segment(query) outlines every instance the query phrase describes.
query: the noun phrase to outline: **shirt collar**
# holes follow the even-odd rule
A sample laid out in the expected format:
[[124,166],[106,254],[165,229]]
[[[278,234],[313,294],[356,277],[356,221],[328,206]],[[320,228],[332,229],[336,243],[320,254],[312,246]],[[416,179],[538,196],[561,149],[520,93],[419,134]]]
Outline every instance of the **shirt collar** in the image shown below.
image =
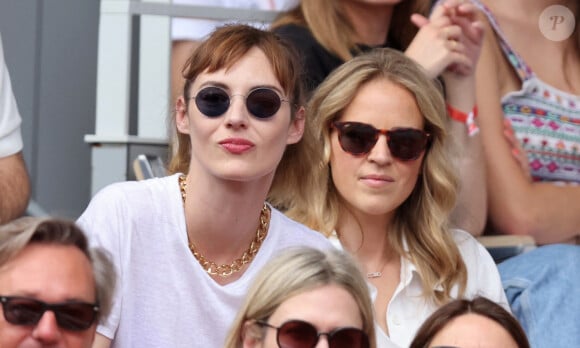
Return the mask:
[[[401,282],[399,286],[402,286],[402,288],[406,288],[410,285],[413,280],[420,282],[422,286],[422,279],[420,274],[415,264],[402,255],[400,261],[401,265],[400,276]],[[333,230],[328,238],[332,245],[339,250],[344,251],[344,248],[341,243],[339,239],[335,230]],[[369,282],[367,282],[368,286],[371,291],[371,296],[374,302],[377,291],[375,287]],[[405,253],[409,252],[408,244],[407,243],[406,238],[403,237],[403,249]],[[439,283],[434,289],[437,291],[443,291],[443,287]]]

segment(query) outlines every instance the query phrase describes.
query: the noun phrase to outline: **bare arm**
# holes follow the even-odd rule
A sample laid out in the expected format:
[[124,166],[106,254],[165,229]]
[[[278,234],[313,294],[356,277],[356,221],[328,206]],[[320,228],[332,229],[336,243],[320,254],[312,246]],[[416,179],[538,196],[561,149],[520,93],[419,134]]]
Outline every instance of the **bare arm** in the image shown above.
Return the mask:
[[487,172],[489,217],[495,228],[505,234],[520,234],[533,236],[538,244],[565,242],[576,238],[580,232],[580,215],[577,210],[580,205],[580,186],[561,187],[548,183],[532,182],[512,155],[512,149],[504,134],[504,117],[500,102],[501,78],[500,71],[506,71],[502,55],[494,35],[486,35],[476,75],[478,85],[477,98],[480,114],[479,118],[485,158],[487,163]]
[[5,223],[24,214],[28,203],[30,192],[30,186],[29,179],[21,151],[19,153],[0,159],[0,223]]
[[[465,230],[475,236],[482,235],[487,217],[487,202],[486,171],[482,145],[481,134],[468,135],[465,124],[449,119],[449,131],[454,148],[450,149],[457,161],[460,177],[459,194],[457,198],[456,206],[451,215],[451,221],[454,226]],[[448,83],[446,78],[447,103],[456,109],[468,114],[475,104],[475,87],[473,79],[466,79],[460,82]]]
[[[406,53],[422,65],[432,77],[442,75],[445,83],[446,101],[451,107],[466,114],[473,110],[475,103],[475,69],[481,49],[483,34],[482,24],[476,20],[476,10],[472,5],[452,0],[448,0],[436,8],[428,20],[418,14],[411,17],[415,24],[421,28]],[[485,175],[485,163],[482,159],[482,146],[480,134],[469,136],[465,124],[450,119],[448,129],[452,140],[450,150],[456,160],[460,175],[460,188],[456,207],[451,215],[451,221],[454,226],[465,230],[476,236],[481,235],[485,225],[487,214],[487,195]]]
[[92,348],[109,348],[111,345],[111,340],[108,338],[102,335],[97,333],[96,335],[95,333],[95,338],[93,342]]

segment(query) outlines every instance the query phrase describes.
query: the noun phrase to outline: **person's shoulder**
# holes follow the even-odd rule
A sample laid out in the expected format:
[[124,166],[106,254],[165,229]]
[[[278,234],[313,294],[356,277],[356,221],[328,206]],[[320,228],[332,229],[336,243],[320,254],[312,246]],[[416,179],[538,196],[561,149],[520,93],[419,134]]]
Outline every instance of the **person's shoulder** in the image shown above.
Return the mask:
[[175,207],[182,201],[177,198],[179,194],[178,180],[176,175],[166,176],[166,177],[137,181],[128,181],[109,184],[99,191],[90,201],[87,207],[77,221],[88,228],[98,225],[117,224],[126,224],[130,225],[134,222],[141,224],[146,223],[152,225],[159,222],[159,216],[175,216]]
[[161,192],[165,192],[170,189],[173,182],[175,186],[174,189],[178,188],[177,175],[172,175],[159,178],[154,178],[138,181],[126,181],[113,183],[106,186],[97,192],[91,201],[109,202],[108,204],[119,201],[138,202],[148,197],[155,197],[158,199],[164,196]]
[[291,42],[311,43],[315,43],[317,42],[309,28],[303,25],[291,23],[285,24],[272,29],[272,31],[281,37],[293,41]]
[[469,260],[480,259],[485,256],[486,260],[489,254],[483,245],[478,242],[476,238],[466,231],[459,229],[451,229],[450,232],[465,262],[468,263]]
[[451,229],[450,231],[457,246],[468,269],[483,267],[487,267],[495,264],[491,256],[485,247],[477,241],[477,239],[467,232],[460,229]]
[[288,24],[283,24],[276,27],[272,29],[272,31],[278,34],[282,33],[283,34],[307,34],[311,35],[311,33],[308,27],[307,26],[296,23],[286,23]]
[[278,210],[272,207],[271,224],[272,231],[276,234],[278,238],[282,239],[291,244],[305,244],[307,245],[329,247],[331,245],[327,238],[320,232],[313,230],[302,224],[296,221],[291,219]]
[[459,249],[462,250],[462,249],[477,248],[481,246],[477,240],[468,232],[464,230],[455,228],[450,230],[450,232]]
[[487,250],[470,234],[464,230],[456,229],[452,229],[451,232],[458,247],[467,270],[468,277],[464,296],[470,298],[477,296],[481,296],[486,297],[508,309],[509,309],[496,264]]

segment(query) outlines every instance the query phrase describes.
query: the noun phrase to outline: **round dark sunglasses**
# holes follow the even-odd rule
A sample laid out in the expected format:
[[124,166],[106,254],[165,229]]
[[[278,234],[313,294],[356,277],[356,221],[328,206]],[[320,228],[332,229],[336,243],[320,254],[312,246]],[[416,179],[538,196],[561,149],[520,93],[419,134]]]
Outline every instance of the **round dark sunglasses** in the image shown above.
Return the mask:
[[418,129],[412,128],[394,128],[389,130],[377,129],[369,124],[357,122],[333,122],[331,126],[338,131],[338,137],[341,148],[346,152],[356,156],[363,155],[369,153],[378,141],[379,135],[384,134],[387,138],[387,145],[392,156],[403,161],[416,160],[427,147],[430,134]]
[[299,320],[291,320],[285,322],[279,327],[274,326],[264,321],[256,322],[260,325],[277,330],[277,343],[280,348],[314,348],[317,344],[321,336],[327,336],[328,344],[328,348],[368,348],[370,344],[367,334],[361,329],[350,327],[345,327],[337,328],[328,333],[318,332],[316,328],[311,324],[307,322]]
[[49,304],[32,298],[20,297],[0,296],[0,301],[2,304],[4,317],[6,321],[14,325],[25,326],[34,326],[38,323],[46,311],[51,311],[54,313],[58,326],[63,329],[73,331],[80,331],[85,330],[92,326],[96,319],[99,309],[98,305],[84,302],[66,302]]
[[255,117],[259,119],[265,119],[273,116],[280,108],[282,102],[288,102],[288,99],[282,99],[276,91],[270,88],[264,88],[262,87],[251,90],[248,95],[230,95],[222,88],[213,86],[209,86],[201,89],[196,96],[192,97],[195,101],[197,108],[205,115],[212,118],[221,116],[228,110],[231,100],[234,96],[240,96],[244,97],[247,110]]

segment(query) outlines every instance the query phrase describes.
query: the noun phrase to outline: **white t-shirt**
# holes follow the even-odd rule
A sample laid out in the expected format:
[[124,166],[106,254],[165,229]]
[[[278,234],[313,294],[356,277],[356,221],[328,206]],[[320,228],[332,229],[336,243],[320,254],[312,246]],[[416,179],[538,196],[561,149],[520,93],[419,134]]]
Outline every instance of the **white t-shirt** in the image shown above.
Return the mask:
[[0,158],[6,157],[14,154],[22,150],[23,145],[20,128],[21,123],[21,119],[13,93],[11,85],[9,73],[5,62],[1,35],[0,37]]
[[[426,301],[422,295],[422,281],[415,265],[405,258],[401,257],[400,281],[388,305],[387,313],[385,314],[389,331],[390,337],[376,324],[377,348],[393,348],[408,347],[420,326],[438,307],[431,303]],[[507,310],[510,310],[502,285],[496,265],[487,250],[468,233],[454,228],[451,232],[461,254],[467,269],[468,277],[464,298],[471,299],[478,296],[485,297],[499,304]],[[335,247],[342,249],[340,242],[334,233],[329,238]],[[369,283],[372,299],[375,300],[377,296],[377,289]],[[458,288],[456,285],[451,292],[452,297],[457,298]]]
[[78,222],[88,235],[92,245],[102,246],[110,252],[118,273],[118,286],[111,315],[96,329],[100,334],[114,339],[112,347],[161,348],[222,347],[228,331],[251,282],[261,268],[281,250],[296,246],[308,246],[321,249],[332,248],[325,236],[291,220],[273,207],[268,234],[255,258],[240,279],[224,286],[218,285],[201,267],[188,248],[184,213],[178,183],[178,174],[137,182],[125,182],[113,184],[100,191],[92,200]]
[[[173,4],[181,4],[205,6],[212,6],[232,8],[267,10],[274,10],[281,11],[291,9],[299,3],[299,0],[173,0]],[[173,17],[171,30],[172,40],[187,40],[198,41],[203,39],[217,27],[226,23],[239,22],[234,19],[227,21],[220,21],[200,19]],[[268,28],[269,23],[254,22],[249,24],[264,29]]]

